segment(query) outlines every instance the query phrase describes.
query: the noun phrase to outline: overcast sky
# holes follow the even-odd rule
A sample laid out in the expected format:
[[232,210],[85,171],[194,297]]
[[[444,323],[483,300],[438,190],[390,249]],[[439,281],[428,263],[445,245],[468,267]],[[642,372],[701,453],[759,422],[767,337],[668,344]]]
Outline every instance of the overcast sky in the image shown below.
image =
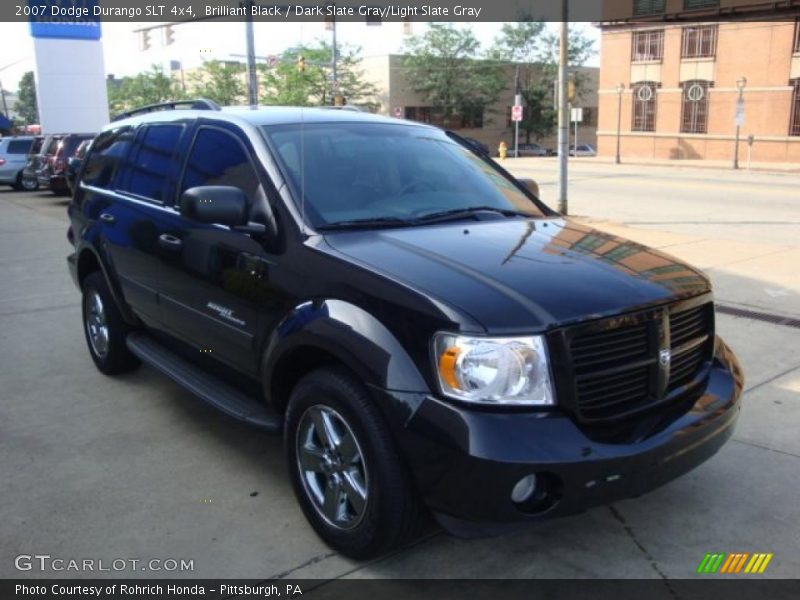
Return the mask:
[[[151,36],[151,48],[144,52],[140,51],[138,35],[132,32],[145,23],[106,23],[102,25],[106,73],[120,77],[137,73],[154,63],[164,64],[170,60],[181,60],[187,69],[198,65],[205,59],[230,60],[233,54],[245,54],[244,23],[196,23],[181,25],[174,28],[175,43],[167,47],[162,45],[160,32],[156,30]],[[34,69],[34,52],[28,24],[2,22],[0,26],[0,38],[3,50],[0,60],[0,80],[6,90],[15,91],[23,72]],[[339,22],[337,30],[338,42],[361,46],[363,57],[399,52],[404,38],[402,23],[386,22],[379,26],[367,26],[362,22]],[[255,27],[256,55],[276,54],[289,47],[318,38],[331,39],[322,22],[304,23],[276,23],[256,22]],[[485,47],[491,43],[500,30],[502,23],[473,23],[469,25]],[[599,31],[588,24],[572,24],[578,27],[599,41]],[[421,33],[427,25],[423,23],[413,23],[414,33]],[[596,55],[590,64],[596,67],[600,62]]]

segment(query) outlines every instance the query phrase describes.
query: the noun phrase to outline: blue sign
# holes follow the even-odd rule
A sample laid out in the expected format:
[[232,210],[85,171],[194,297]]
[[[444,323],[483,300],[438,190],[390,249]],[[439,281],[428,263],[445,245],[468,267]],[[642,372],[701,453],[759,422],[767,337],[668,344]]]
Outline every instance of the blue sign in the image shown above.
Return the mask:
[[28,0],[30,12],[30,19],[31,35],[36,38],[84,39],[89,40],[99,40],[101,36],[101,30],[100,17],[95,15],[99,12],[99,0]]

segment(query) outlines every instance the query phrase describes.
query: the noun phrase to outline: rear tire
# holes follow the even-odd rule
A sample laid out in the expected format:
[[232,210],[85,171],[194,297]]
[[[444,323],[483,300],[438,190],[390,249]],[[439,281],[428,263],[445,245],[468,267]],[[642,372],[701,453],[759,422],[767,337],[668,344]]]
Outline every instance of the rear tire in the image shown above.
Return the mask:
[[285,442],[288,467],[295,493],[308,521],[323,540],[334,549],[348,557],[362,559],[378,556],[407,540],[416,532],[420,519],[419,501],[408,471],[399,454],[388,426],[364,387],[342,368],[322,368],[304,377],[293,390],[287,409]]
[[128,350],[125,340],[130,328],[125,322],[110,291],[104,275],[97,270],[87,276],[82,286],[83,294],[83,328],[90,354],[97,368],[106,375],[118,374],[132,370],[140,364],[138,359]]

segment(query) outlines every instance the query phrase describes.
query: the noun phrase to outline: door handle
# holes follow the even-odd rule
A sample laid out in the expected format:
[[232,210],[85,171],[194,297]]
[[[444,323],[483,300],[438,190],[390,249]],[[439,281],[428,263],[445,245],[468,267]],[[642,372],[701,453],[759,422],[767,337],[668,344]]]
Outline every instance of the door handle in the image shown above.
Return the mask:
[[101,213],[100,216],[100,220],[105,223],[107,224],[111,224],[115,223],[116,219],[115,218],[112,214],[106,213]]
[[179,238],[170,234],[165,233],[160,235],[158,239],[159,245],[163,248],[174,251],[180,250],[182,246],[182,240]]

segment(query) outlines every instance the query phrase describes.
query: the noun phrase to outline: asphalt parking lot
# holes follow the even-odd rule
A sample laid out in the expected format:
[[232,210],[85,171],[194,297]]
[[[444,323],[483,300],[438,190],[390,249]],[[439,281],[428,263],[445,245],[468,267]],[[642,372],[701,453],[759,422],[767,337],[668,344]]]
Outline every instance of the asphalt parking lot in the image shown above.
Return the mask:
[[[333,553],[312,533],[295,501],[284,467],[281,441],[218,414],[147,366],[120,378],[106,378],[95,369],[86,350],[81,327],[79,297],[66,268],[66,201],[44,192],[23,193],[0,191],[0,504],[0,577],[42,577],[38,570],[19,572],[13,565],[18,554],[46,554],[67,559],[192,559],[193,572],[123,570],[112,574],[125,577],[182,576],[217,578],[459,577],[486,578],[668,578],[695,577],[695,569],[706,552],[769,552],[775,555],[763,577],[797,577],[800,572],[798,478],[800,464],[800,329],[751,317],[718,316],[718,330],[742,360],[747,378],[741,418],[733,439],[716,456],[691,473],[643,497],[597,508],[575,517],[543,523],[500,538],[462,541],[432,529],[410,546],[380,559],[360,564]],[[575,211],[607,229],[660,248],[708,270],[715,282],[718,302],[754,312],[800,319],[800,177],[737,174],[736,189],[717,172],[682,173],[651,167],[618,172],[618,187],[598,164],[575,168]],[[555,196],[548,165],[521,160],[514,168],[522,174],[541,174],[545,201]],[[768,218],[754,218],[751,202],[770,203]],[[679,200],[675,211],[665,207],[671,191]],[[50,571],[43,574],[84,577],[88,574]]]

